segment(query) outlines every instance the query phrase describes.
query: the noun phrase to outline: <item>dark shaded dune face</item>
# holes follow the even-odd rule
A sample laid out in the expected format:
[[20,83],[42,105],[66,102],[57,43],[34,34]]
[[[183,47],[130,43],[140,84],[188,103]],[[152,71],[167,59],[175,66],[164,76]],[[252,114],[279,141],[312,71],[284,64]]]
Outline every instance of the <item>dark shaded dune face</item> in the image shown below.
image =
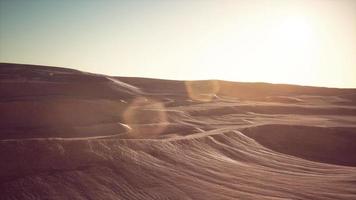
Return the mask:
[[356,166],[356,157],[354,154],[356,151],[356,128],[328,127],[292,126],[294,125],[262,125],[264,126],[253,127],[243,130],[244,134],[252,138],[266,147],[282,153],[318,162],[350,166]]
[[119,98],[126,99],[134,97],[140,91],[132,87],[128,87],[124,84],[120,84],[117,80],[114,81],[108,77],[100,75],[86,73],[78,71],[61,68],[51,68],[49,67],[43,68],[39,66],[6,64],[0,64],[0,75],[1,79],[0,92],[0,97],[2,101],[28,98],[32,97],[37,98],[44,98],[50,96],[59,96],[81,98],[106,98],[117,99]]
[[[115,77],[118,79],[123,81],[127,83],[138,87],[149,93],[167,93],[179,95],[187,95],[187,92],[184,83],[184,81],[172,81],[168,80],[152,79],[148,78],[128,77]],[[174,91],[171,90],[174,89]]]
[[[12,101],[0,102],[0,107],[2,118],[0,122],[1,139],[57,137],[74,137],[97,136],[117,134],[125,132],[125,128],[117,122],[121,121],[122,109],[126,108],[126,104],[119,101],[109,100],[90,100],[70,98],[48,98],[50,99]],[[95,131],[96,129],[102,131]]]
[[54,67],[1,63],[0,68],[0,199],[8,200],[49,199],[137,199],[203,199],[246,199],[250,200],[309,199],[317,200],[356,199],[356,118],[355,89],[340,89],[257,83],[238,83],[214,80],[194,81],[174,81],[143,78],[113,77]]
[[127,102],[141,94],[140,90],[117,80],[101,75],[91,74],[69,69],[26,65],[0,64],[0,106],[1,118],[0,125],[0,139],[31,138],[62,137],[79,137],[98,136],[119,134],[127,132],[127,128],[120,124],[123,112],[127,106]]

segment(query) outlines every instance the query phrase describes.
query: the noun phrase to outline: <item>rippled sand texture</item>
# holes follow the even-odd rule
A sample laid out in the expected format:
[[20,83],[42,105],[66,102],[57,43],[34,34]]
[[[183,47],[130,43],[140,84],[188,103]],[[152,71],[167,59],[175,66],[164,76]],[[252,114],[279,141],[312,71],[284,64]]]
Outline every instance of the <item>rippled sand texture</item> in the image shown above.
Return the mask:
[[87,73],[69,69],[40,66],[0,64],[0,199],[203,199],[307,199],[356,199],[356,90],[266,84],[262,83],[238,83],[222,81],[174,81],[138,78],[112,77]]

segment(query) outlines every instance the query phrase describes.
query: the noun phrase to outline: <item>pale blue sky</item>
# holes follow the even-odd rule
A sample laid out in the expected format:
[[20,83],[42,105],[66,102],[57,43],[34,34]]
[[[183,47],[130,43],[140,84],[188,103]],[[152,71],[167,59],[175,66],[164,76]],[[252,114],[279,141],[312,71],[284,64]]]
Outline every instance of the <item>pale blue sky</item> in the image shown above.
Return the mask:
[[254,81],[335,87],[356,87],[356,1],[352,0],[193,0],[168,0],[164,1],[134,0],[128,1],[102,0],[0,0],[0,62],[26,63],[67,67],[93,72],[121,76],[135,76],[174,79],[221,79],[237,81]]

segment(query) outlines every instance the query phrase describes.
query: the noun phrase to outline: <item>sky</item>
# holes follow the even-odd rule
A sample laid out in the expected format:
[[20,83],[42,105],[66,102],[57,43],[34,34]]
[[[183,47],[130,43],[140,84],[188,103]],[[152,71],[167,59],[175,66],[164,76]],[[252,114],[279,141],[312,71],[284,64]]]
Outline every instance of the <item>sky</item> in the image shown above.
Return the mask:
[[120,76],[129,76],[184,80],[218,79],[235,81],[280,83],[345,88],[356,88],[356,0],[176,0],[59,0],[0,0],[0,62],[21,63],[67,67],[96,73]]

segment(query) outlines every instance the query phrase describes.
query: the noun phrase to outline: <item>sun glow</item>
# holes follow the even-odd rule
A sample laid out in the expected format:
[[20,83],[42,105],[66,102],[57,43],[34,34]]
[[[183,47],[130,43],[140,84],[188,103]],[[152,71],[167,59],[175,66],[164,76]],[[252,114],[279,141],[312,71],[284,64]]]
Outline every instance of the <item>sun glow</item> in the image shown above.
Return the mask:
[[156,78],[189,80],[218,79],[237,81],[268,82],[335,87],[356,87],[356,1],[352,0],[266,0],[252,1],[207,0],[207,1],[101,1],[94,2],[78,1],[69,4],[64,1],[55,1],[43,4],[34,2],[31,8],[21,1],[1,1],[0,9],[0,62],[9,62],[72,67],[91,72],[120,76],[135,76]]
[[[301,84],[312,81],[311,73],[315,64],[316,52],[318,51],[312,21],[307,19],[303,16],[294,15],[283,18],[283,20],[278,20],[268,23],[263,21],[254,27],[246,27],[253,30],[244,30],[239,27],[235,30],[228,30],[222,42],[218,42],[210,46],[202,51],[200,59],[207,68],[212,68],[222,66],[221,69],[228,68],[231,73],[227,74],[225,70],[217,72],[231,80],[236,80],[237,76],[239,80],[248,81],[263,81],[275,83],[292,83]],[[299,76],[298,80],[291,79],[291,76]]]

